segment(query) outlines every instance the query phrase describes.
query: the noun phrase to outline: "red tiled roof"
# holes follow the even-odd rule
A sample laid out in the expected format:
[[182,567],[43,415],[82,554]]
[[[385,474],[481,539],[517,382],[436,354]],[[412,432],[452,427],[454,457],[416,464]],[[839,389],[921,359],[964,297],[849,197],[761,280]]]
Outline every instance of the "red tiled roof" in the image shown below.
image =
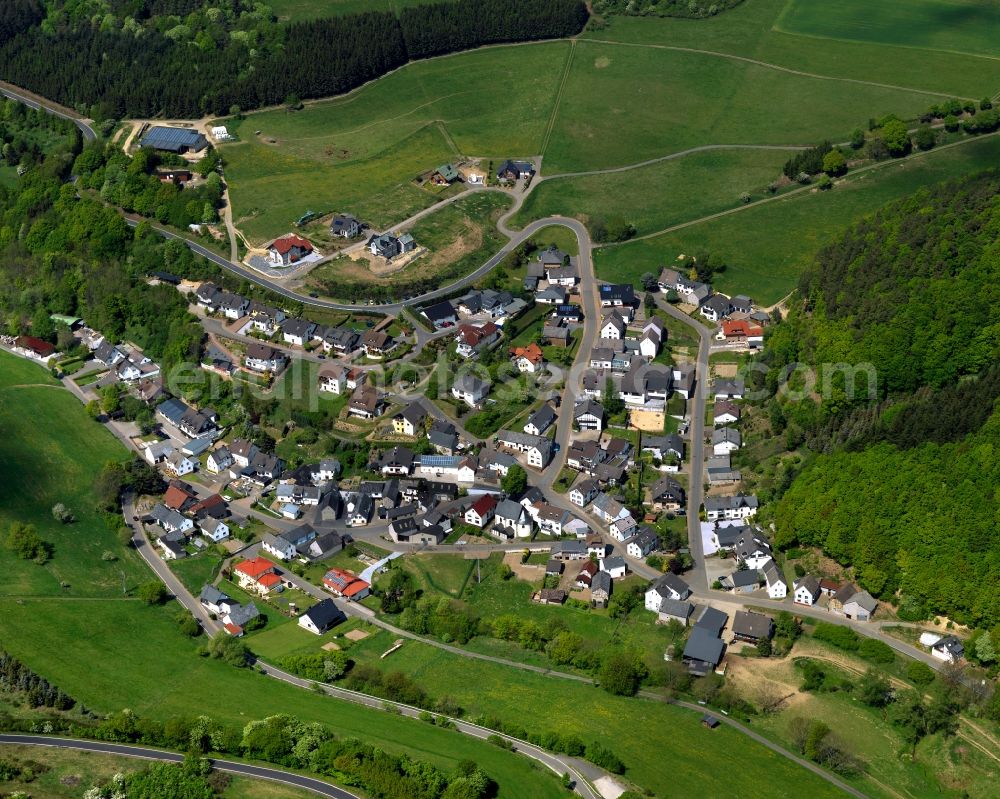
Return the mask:
[[243,631],[242,627],[240,627],[230,622],[228,622],[223,625],[228,633],[234,636],[238,636],[242,635]]
[[350,598],[366,590],[371,586],[365,581],[357,578],[343,590],[343,594],[346,598]]
[[180,510],[190,500],[195,497],[192,493],[187,491],[181,487],[176,485],[170,485],[164,495],[163,504],[167,507],[174,510]]
[[281,579],[278,575],[272,572],[273,573],[267,573],[263,575],[256,580],[258,584],[266,588],[271,588],[280,583]]
[[487,322],[480,326],[466,324],[460,325],[458,329],[458,337],[462,340],[469,346],[474,347],[478,345],[482,340],[495,334],[498,330],[497,326],[492,322]]
[[[263,583],[261,576],[266,574],[275,568],[275,564],[265,558],[257,557],[256,558],[245,560],[235,566],[234,570],[251,578]],[[279,579],[276,574],[274,579]]]
[[190,510],[192,514],[196,514],[202,511],[221,505],[225,505],[225,501],[221,495],[216,493],[199,502],[192,506]]
[[763,330],[760,326],[751,324],[748,320],[727,320],[722,323],[722,332],[726,337],[737,336],[743,336],[747,337],[754,336],[763,336]]
[[512,350],[512,354],[514,358],[518,359],[522,357],[526,358],[531,363],[536,365],[543,361],[543,354],[541,349],[537,343],[533,342],[526,347],[519,347]]
[[306,240],[294,234],[291,234],[274,240],[270,248],[282,254],[289,252],[294,247],[298,247],[308,252],[312,251],[312,245]]
[[481,518],[491,511],[496,507],[497,503],[496,497],[491,494],[484,494],[475,501],[471,507]]

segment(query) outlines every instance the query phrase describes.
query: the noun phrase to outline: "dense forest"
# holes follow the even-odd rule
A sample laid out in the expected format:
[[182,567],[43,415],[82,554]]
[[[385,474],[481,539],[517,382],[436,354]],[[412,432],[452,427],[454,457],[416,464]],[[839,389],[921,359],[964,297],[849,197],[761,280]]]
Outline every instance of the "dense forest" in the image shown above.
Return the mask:
[[[1000,172],[992,170],[927,189],[891,204],[853,227],[837,242],[823,250],[800,282],[801,304],[791,310],[788,320],[769,332],[762,358],[768,373],[760,379],[771,395],[767,403],[772,433],[784,433],[789,450],[804,445],[811,454],[778,503],[775,516],[778,545],[818,546],[843,565],[852,565],[861,584],[878,597],[897,598],[909,619],[942,612],[957,620],[986,627],[1000,624],[1000,598],[994,581],[1000,568],[1000,540],[994,532],[1000,514],[999,475],[995,454],[1000,438],[1000,317],[996,312],[1000,266]],[[798,364],[808,365],[818,376],[814,390],[798,401],[778,389],[782,372]],[[865,376],[858,380],[860,391],[851,397],[845,371],[834,364],[871,365],[858,374],[877,376],[877,389],[869,395]]]
[[[415,59],[492,43],[564,37],[580,32],[587,20],[587,8],[581,0],[460,0],[405,9],[401,15],[372,12],[273,26],[267,13],[253,12],[232,1],[229,13],[192,12],[181,25],[180,16],[152,16],[141,25],[134,17],[70,15],[66,11],[42,22],[36,0],[8,0],[0,6],[0,72],[8,80],[99,119],[156,116],[191,118],[248,109],[343,93]],[[129,4],[151,12],[184,2],[137,2]]]
[[1000,538],[995,534],[1000,511],[1000,459],[1000,410],[977,432],[958,443],[943,444],[927,443],[904,451],[890,444],[878,444],[860,453],[823,454],[797,478],[779,503],[776,514],[777,545],[799,544],[818,546],[841,563],[854,566],[860,584],[877,596],[888,598],[900,591],[900,602],[908,618],[924,618],[928,612],[943,613],[958,621],[988,628],[1000,624],[1000,594],[997,590],[997,576],[1000,572]]

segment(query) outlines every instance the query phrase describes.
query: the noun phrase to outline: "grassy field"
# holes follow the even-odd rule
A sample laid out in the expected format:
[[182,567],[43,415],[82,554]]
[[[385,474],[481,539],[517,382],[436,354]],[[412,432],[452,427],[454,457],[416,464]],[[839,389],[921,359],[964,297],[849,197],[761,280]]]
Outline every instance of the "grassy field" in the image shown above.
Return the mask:
[[[568,228],[558,225],[550,225],[539,230],[532,238],[537,245],[542,248],[554,245],[569,255],[574,256],[579,255],[579,243],[575,234]],[[521,221],[523,212],[523,207],[511,222],[519,227],[526,223]],[[531,204],[538,192],[536,190],[525,202]]]
[[[421,189],[411,182],[418,175],[462,154],[487,159],[537,154],[553,106],[558,74],[569,46],[563,42],[511,48],[493,48],[414,64],[342,98],[311,104],[297,114],[279,110],[250,115],[241,121],[228,120],[242,141],[221,147],[238,223],[252,239],[261,240],[286,230],[304,211],[348,211],[378,227],[387,227],[434,203],[440,190]],[[495,100],[499,86],[518,86],[517,107]]]
[[[453,697],[471,718],[490,713],[510,722],[535,729],[577,734],[585,741],[600,741],[623,759],[627,767],[626,777],[660,796],[681,796],[702,793],[734,759],[741,763],[740,796],[751,799],[790,794],[793,785],[811,797],[832,797],[842,795],[826,783],[725,727],[710,731],[702,727],[696,713],[654,701],[615,697],[587,684],[559,680],[524,671],[512,677],[510,669],[486,662],[472,661],[420,643],[409,642],[384,661],[378,657],[393,643],[393,635],[381,632],[350,649],[351,657],[361,662],[372,662],[384,669],[402,670],[437,695]],[[639,729],[643,740],[636,740]]]
[[926,95],[868,85],[823,80],[780,71],[755,64],[700,53],[595,42],[583,40],[577,46],[543,164],[547,174],[614,167],[634,163],[705,144],[805,145],[828,139],[844,142],[853,128],[873,117],[892,112],[906,118],[924,109],[931,100]]
[[[0,782],[0,790],[6,795],[12,795],[19,791],[36,799],[78,799],[90,786],[106,784],[114,774],[138,771],[147,766],[142,760],[83,751],[50,749],[34,746],[3,745],[3,759],[21,764],[40,763],[44,769],[41,774],[29,782],[19,780]],[[316,794],[273,782],[233,776],[220,799],[314,799]]]
[[[868,3],[859,14],[860,0],[842,0],[821,5],[803,0],[747,0],[735,8],[711,18],[700,20],[636,17],[612,17],[605,28],[586,32],[583,37],[639,44],[698,49],[759,60],[775,66],[836,78],[875,82],[977,99],[995,93],[1000,86],[1000,60],[968,53],[946,52],[914,48],[903,39],[906,26],[900,25],[896,37],[886,36],[883,44],[853,36],[851,41],[834,38],[847,24],[870,26],[873,20],[887,20],[929,6],[967,13],[972,3],[962,0],[952,3],[932,1],[886,0],[874,8]],[[973,46],[989,42],[990,29],[964,25],[920,31],[925,35],[969,38]],[[778,21],[786,7],[797,25],[811,24],[813,33],[808,35],[788,31],[789,21]],[[978,2],[971,16],[996,16],[996,6]]]
[[554,215],[576,217],[593,228],[593,221],[621,219],[634,225],[639,235],[659,230],[673,224],[740,205],[744,191],[759,199],[770,183],[780,178],[782,165],[792,155],[792,151],[754,150],[710,150],[624,172],[547,180],[538,185],[512,220],[513,226],[522,227],[534,220]]
[[[0,548],[0,568],[5,573],[0,596],[56,596],[68,599],[110,595],[121,596],[123,580],[129,590],[148,577],[148,571],[132,550],[122,550],[114,533],[96,510],[92,494],[94,477],[107,460],[125,460],[127,453],[108,431],[88,418],[78,400],[53,380],[43,367],[0,351],[0,485],[0,529],[15,520],[35,525],[40,536],[54,545],[54,557],[43,566],[18,559],[4,548]],[[52,506],[61,501],[77,519],[68,526],[55,521],[51,513]],[[106,561],[101,558],[106,550],[114,553],[116,560]]]
[[894,45],[921,49],[1000,56],[1000,5],[972,0],[888,0],[874,4],[858,0],[838,0],[832,3],[815,3],[808,0],[791,0],[775,25],[780,30],[807,36]]
[[847,226],[891,200],[910,194],[918,188],[984,168],[1000,159],[1000,136],[965,141],[960,146],[934,151],[849,177],[828,192],[809,191],[648,239],[594,250],[595,268],[600,278],[637,281],[646,270],[654,273],[681,253],[707,251],[730,267],[715,277],[715,286],[723,292],[746,293],[764,305],[776,302],[796,286],[799,274],[811,262],[817,250],[840,234]]

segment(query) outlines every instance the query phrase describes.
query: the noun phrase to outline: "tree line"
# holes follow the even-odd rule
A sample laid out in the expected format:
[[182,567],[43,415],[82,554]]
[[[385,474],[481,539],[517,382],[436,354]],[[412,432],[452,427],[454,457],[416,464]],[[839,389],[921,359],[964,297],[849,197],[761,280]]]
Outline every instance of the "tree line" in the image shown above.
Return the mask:
[[86,109],[93,118],[148,117],[161,114],[182,118],[227,114],[235,107],[246,109],[344,93],[413,60],[488,44],[564,37],[578,33],[587,21],[587,10],[582,0],[550,0],[544,4],[526,0],[464,0],[406,8],[398,17],[388,12],[371,12],[299,22],[274,28],[272,40],[253,47],[238,37],[230,37],[211,49],[184,38],[173,38],[151,26],[138,32],[85,25],[44,29],[28,3],[22,0],[0,20],[0,70],[6,79],[69,106]]

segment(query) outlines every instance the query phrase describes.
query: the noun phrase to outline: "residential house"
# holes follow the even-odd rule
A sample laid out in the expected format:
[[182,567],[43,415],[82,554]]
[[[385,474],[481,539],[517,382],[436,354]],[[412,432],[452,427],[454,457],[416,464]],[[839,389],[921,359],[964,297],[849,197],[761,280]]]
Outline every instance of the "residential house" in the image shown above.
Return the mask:
[[303,347],[311,341],[316,330],[316,324],[310,321],[296,318],[289,318],[284,321],[282,325],[282,336],[285,343]]
[[164,560],[174,560],[181,559],[187,556],[187,551],[181,542],[165,536],[158,539],[157,544],[162,549],[162,555]]
[[570,522],[571,518],[570,514],[566,511],[544,502],[537,506],[537,512],[534,517],[539,526],[542,531],[551,535],[558,536],[562,535],[564,526]]
[[447,186],[456,181],[460,181],[460,176],[455,166],[449,162],[441,165],[433,171],[429,179],[432,184],[438,186]]
[[738,570],[720,580],[723,585],[737,593],[751,593],[759,588],[762,578],[760,572],[756,569],[749,568],[742,570]]
[[626,322],[631,320],[631,314],[635,302],[634,287],[630,284],[602,284],[599,288],[599,299],[602,307],[615,307],[621,309],[622,315]]
[[414,437],[423,434],[423,429],[424,423],[427,417],[427,413],[421,402],[412,402],[404,409],[393,417],[393,425],[394,431],[398,434]]
[[820,595],[819,581],[813,575],[806,575],[794,583],[794,603],[802,605],[811,606],[815,604]]
[[604,406],[590,397],[574,407],[574,422],[580,430],[601,431],[603,428],[605,416]]
[[361,224],[356,218],[348,214],[336,214],[331,221],[330,230],[332,235],[344,238],[353,238],[359,235],[361,231]]
[[551,406],[548,403],[544,404],[531,415],[523,428],[524,432],[531,435],[540,436],[554,424],[557,420],[557,415]]
[[230,530],[227,524],[221,520],[210,517],[206,517],[198,522],[198,528],[204,538],[214,543],[219,543],[227,539],[230,534]]
[[599,518],[611,524],[617,521],[631,516],[631,513],[619,502],[607,494],[602,491],[593,501],[592,513]]
[[175,425],[181,432],[190,438],[198,438],[212,435],[216,430],[217,414],[210,408],[205,408],[198,410],[187,408]]
[[371,495],[363,493],[349,495],[346,503],[347,517],[347,523],[349,527],[362,526],[366,526],[371,520],[374,510],[374,501]]
[[473,357],[496,342],[500,337],[500,328],[490,320],[480,325],[463,324],[458,327],[456,335],[456,353],[463,358]]
[[741,416],[741,411],[740,406],[733,402],[728,400],[719,400],[715,402],[713,409],[713,421],[714,425],[719,426],[732,424],[738,422]]
[[147,445],[144,450],[144,458],[150,465],[154,466],[162,462],[173,453],[174,449],[170,440],[160,441],[153,442]]
[[571,489],[569,496],[570,501],[574,504],[582,508],[589,504],[597,495],[599,492],[598,484],[592,479],[585,479]]
[[397,446],[383,454],[379,462],[379,469],[383,475],[408,475],[412,473],[414,469],[414,455],[412,451],[405,447]]
[[553,589],[541,588],[535,597],[536,601],[540,604],[547,605],[560,605],[564,604],[567,598],[566,592],[561,589]]
[[575,582],[575,586],[579,589],[585,589],[591,587],[593,577],[599,570],[598,562],[588,559],[581,567],[577,575]]
[[185,534],[191,531],[194,526],[193,520],[185,516],[176,510],[172,510],[161,504],[157,504],[151,510],[149,514],[150,519],[157,524],[168,533],[176,533]]
[[285,363],[286,355],[282,352],[262,343],[252,342],[247,344],[244,365],[250,370],[261,373],[274,373],[280,371]]
[[715,455],[722,455],[729,454],[741,448],[742,442],[741,435],[738,430],[728,427],[713,429],[712,436],[712,441],[713,451]]
[[575,304],[564,304],[556,307],[556,308],[549,317],[554,319],[558,325],[567,324],[578,324],[582,322],[584,317],[581,307]]
[[436,303],[427,307],[420,313],[437,329],[451,326],[456,324],[458,320],[457,312],[449,301],[445,300]]
[[694,611],[694,606],[690,601],[676,600],[669,598],[662,598],[659,606],[657,623],[664,624],[668,624],[673,620],[685,627],[688,625],[690,618]]
[[664,599],[670,599],[679,601],[687,599],[691,594],[691,589],[683,579],[671,573],[667,573],[653,581],[645,592],[645,608],[658,613]]
[[626,551],[629,556],[635,559],[642,559],[660,547],[659,536],[649,528],[640,528],[638,533],[636,534],[626,542]]
[[932,645],[930,650],[932,657],[943,662],[953,664],[962,660],[964,656],[964,646],[960,640],[954,635],[949,635],[942,638]]
[[657,511],[679,511],[684,507],[685,499],[685,491],[678,481],[668,475],[656,480],[651,489],[651,498],[653,509]]
[[732,627],[733,639],[753,644],[772,638],[774,631],[774,623],[770,617],[759,613],[743,611],[737,611],[734,616]]
[[717,322],[729,314],[732,310],[729,298],[721,294],[714,294],[702,304],[699,311],[701,315],[710,321]]
[[232,320],[236,320],[245,316],[248,310],[250,301],[246,298],[240,295],[234,294],[229,292],[221,291],[215,298],[216,308],[226,318]]
[[337,607],[333,600],[328,598],[321,601],[304,612],[298,619],[299,626],[317,635],[324,634],[338,624],[346,620],[346,614]]
[[288,266],[297,262],[313,253],[313,247],[308,241],[294,234],[290,234],[274,240],[268,248],[268,261],[275,266]]
[[692,364],[681,364],[673,367],[672,371],[673,391],[686,400],[690,399],[693,395],[696,378],[696,367]]
[[722,519],[745,519],[755,515],[758,507],[758,501],[755,495],[736,494],[732,496],[706,497],[704,501],[704,505],[707,521],[715,521]]
[[464,516],[466,523],[479,528],[484,528],[493,520],[498,503],[495,495],[489,494],[483,494],[473,502],[471,506],[467,509]]
[[366,419],[370,419],[378,417],[384,412],[385,400],[373,386],[358,386],[354,391],[348,405],[348,415]]
[[738,379],[720,379],[715,380],[712,389],[712,395],[715,400],[724,400],[743,399],[745,392],[745,385],[743,381]]
[[250,302],[247,311],[252,328],[269,336],[274,335],[280,328],[286,317],[283,310],[269,306],[255,300]]
[[490,390],[490,383],[471,374],[465,373],[458,376],[453,383],[451,391],[453,397],[463,401],[472,408],[478,407]]
[[323,578],[323,586],[336,596],[358,602],[370,594],[370,584],[351,572],[346,570],[334,567],[327,571]]
[[766,587],[769,598],[779,600],[783,600],[787,596],[788,590],[788,586],[783,575],[773,559],[767,562],[762,566],[761,571],[766,583]]
[[416,249],[416,244],[412,236],[407,233],[398,237],[388,232],[387,233],[372,235],[366,245],[370,253],[374,256],[381,257],[389,261],[404,253],[411,252]]
[[544,366],[544,357],[541,349],[537,343],[532,342],[525,347],[521,347],[513,348],[510,352],[511,357],[520,372],[525,373],[535,373],[541,371]]
[[398,342],[391,335],[383,331],[367,330],[362,337],[361,344],[367,358],[377,360],[383,358],[396,347]]
[[546,279],[550,285],[568,287],[574,286],[579,280],[579,274],[575,263],[571,262],[562,265],[546,267]]
[[[602,573],[607,573],[611,579],[622,579],[627,575],[628,569],[627,564],[622,556],[613,556],[600,559],[600,568]],[[592,591],[593,589],[593,581],[592,583]]]
[[504,160],[497,169],[496,176],[498,181],[505,182],[511,182],[521,179],[526,179],[532,177],[535,173],[535,169],[532,163],[527,161]]
[[600,338],[610,340],[622,340],[625,336],[626,325],[620,314],[616,311],[613,311],[602,319],[600,329]]
[[683,461],[685,450],[685,445],[683,439],[675,433],[664,436],[643,436],[641,451],[652,455],[654,459],[662,461],[672,458]]
[[590,586],[591,604],[593,607],[602,608],[607,607],[608,601],[613,589],[612,577],[611,573],[602,569],[593,575]]
[[763,328],[747,319],[723,321],[719,332],[714,336],[718,340],[723,340],[730,344],[745,345],[753,350],[763,345]]
[[274,563],[260,556],[239,562],[231,570],[241,589],[264,595],[273,592],[283,591],[284,585]]
[[277,534],[265,534],[262,545],[262,549],[269,554],[284,561],[292,560],[298,554],[299,548],[307,545],[317,537],[317,531],[309,525],[303,524],[291,530],[284,531]]
[[165,463],[167,470],[179,477],[189,474],[195,471],[197,462],[180,451],[173,451],[166,459]]
[[557,285],[549,285],[544,289],[535,293],[535,303],[551,305],[563,305],[567,303],[568,295],[565,287]]
[[322,339],[322,345],[324,352],[328,353],[333,352],[343,355],[351,353],[360,345],[361,338],[359,334],[351,328],[344,326],[327,328]]
[[125,360],[126,354],[122,349],[117,346],[113,345],[105,339],[102,339],[100,343],[93,352],[94,358],[108,367],[114,367],[119,363]]
[[338,395],[343,393],[346,388],[346,368],[339,364],[326,364],[320,368],[318,375],[318,391],[333,393]]
[[661,321],[658,317],[652,317],[644,326],[639,341],[639,350],[642,355],[649,360],[654,359],[659,353],[663,341],[666,337],[666,332]]

